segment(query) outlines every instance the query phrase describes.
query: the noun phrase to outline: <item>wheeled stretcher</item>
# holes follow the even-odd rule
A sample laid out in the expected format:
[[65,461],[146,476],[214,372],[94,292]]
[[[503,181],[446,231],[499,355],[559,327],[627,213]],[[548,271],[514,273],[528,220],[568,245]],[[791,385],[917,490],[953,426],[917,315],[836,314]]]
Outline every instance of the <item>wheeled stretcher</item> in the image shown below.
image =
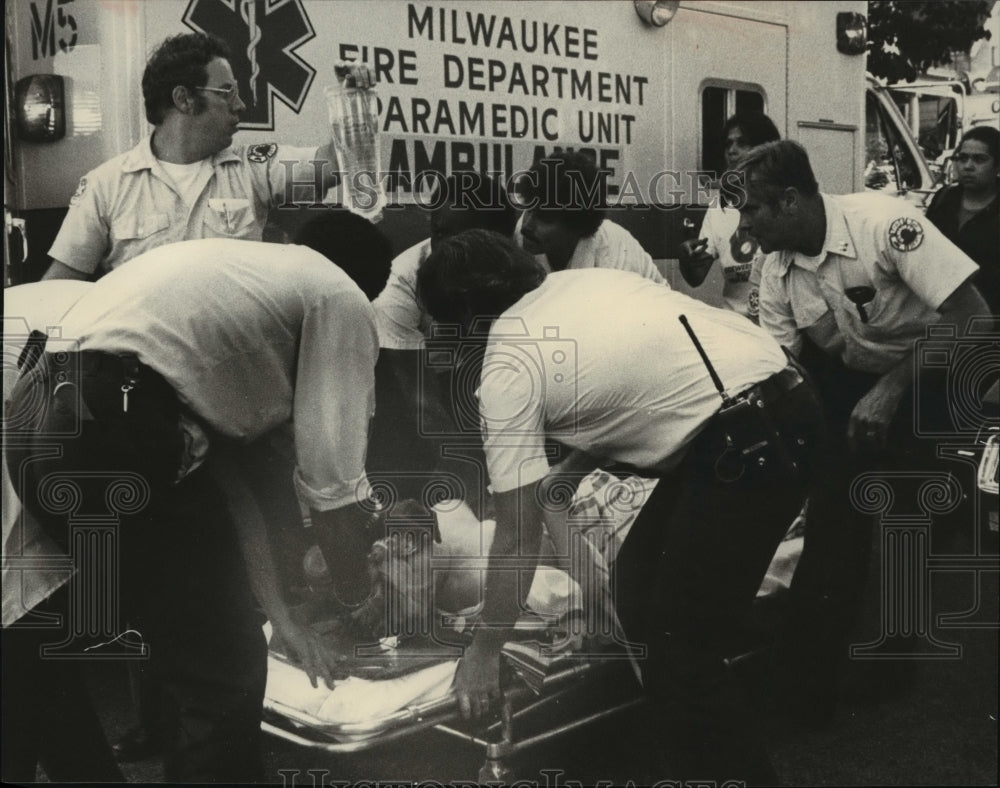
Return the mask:
[[[502,656],[502,696],[492,725],[472,727],[463,720],[451,686],[463,642],[469,640],[466,616],[437,613],[437,620],[455,637],[404,639],[354,650],[351,675],[329,687],[312,688],[306,675],[275,649],[270,652],[263,731],[298,745],[335,754],[358,752],[394,742],[431,728],[483,747],[484,755],[479,782],[513,780],[512,761],[520,754],[574,730],[625,711],[643,701],[627,647],[613,639],[582,639],[572,635],[572,622],[579,620],[583,603],[578,585],[562,570],[539,567],[528,595],[529,612],[523,617]],[[600,471],[584,479],[570,510],[585,537],[600,549],[594,551],[595,560],[605,571],[656,482],[634,478],[620,480]],[[801,546],[801,528],[793,527],[781,546],[760,590],[763,596],[786,588]],[[437,512],[445,546],[478,529],[467,509],[459,513]],[[488,540],[465,551],[488,555]],[[446,559],[439,555],[434,560],[444,563],[457,561],[453,551]]]
[[[540,653],[538,640],[512,641],[505,650],[503,692],[497,720],[483,731],[462,720],[451,684],[457,660],[444,660],[403,677],[370,682],[365,689],[370,693],[372,684],[389,683],[399,699],[398,710],[386,707],[365,720],[349,714],[350,721],[331,721],[325,713],[331,706],[350,707],[350,701],[328,703],[320,712],[291,703],[269,678],[263,730],[295,744],[335,754],[351,753],[394,742],[430,728],[484,748],[484,762],[479,774],[480,782],[512,780],[511,758],[575,729],[615,714],[642,702],[627,659],[621,654],[582,658],[570,654],[548,655]],[[596,688],[624,685],[631,690],[601,704],[595,703]],[[562,711],[565,700],[575,697],[592,701],[568,719]],[[271,676],[282,658],[272,655]],[[346,688],[343,684],[332,691],[331,698]],[[302,671],[285,663],[281,668]],[[550,710],[560,707],[558,716]]]

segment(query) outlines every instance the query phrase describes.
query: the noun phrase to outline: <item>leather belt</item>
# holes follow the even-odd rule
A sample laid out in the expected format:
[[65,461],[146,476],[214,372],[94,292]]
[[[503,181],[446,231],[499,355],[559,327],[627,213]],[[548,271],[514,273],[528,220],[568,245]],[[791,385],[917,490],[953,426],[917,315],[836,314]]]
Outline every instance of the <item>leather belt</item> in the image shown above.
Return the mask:
[[742,392],[738,397],[761,401],[766,404],[778,400],[784,395],[795,389],[805,381],[805,377],[796,366],[789,364],[785,368]]

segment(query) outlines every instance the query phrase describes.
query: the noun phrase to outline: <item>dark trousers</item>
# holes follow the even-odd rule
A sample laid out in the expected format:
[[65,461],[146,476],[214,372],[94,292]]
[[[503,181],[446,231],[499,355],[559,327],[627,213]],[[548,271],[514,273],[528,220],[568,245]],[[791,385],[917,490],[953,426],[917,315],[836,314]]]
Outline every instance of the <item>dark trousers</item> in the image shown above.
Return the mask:
[[[855,405],[877,382],[879,375],[850,370],[808,342],[802,356],[822,398],[828,438],[817,485],[810,495],[803,550],[790,590],[787,625],[778,642],[775,691],[788,699],[791,710],[813,718],[818,714],[831,714],[848,661],[851,640],[859,636],[858,627],[869,601],[877,603],[878,586],[869,582],[877,517],[852,498],[852,485],[864,474],[885,474],[898,507],[910,505],[918,498],[917,490],[927,472],[941,471],[943,461],[936,457],[938,440],[931,435],[920,435],[914,424],[918,423],[934,432],[947,430],[949,407],[945,371],[922,369],[917,388],[908,391],[900,402],[883,449],[848,446],[847,429]],[[902,658],[892,663],[882,661],[889,679],[898,679],[914,662]],[[970,513],[961,506],[952,516],[957,521]],[[900,642],[898,650],[906,652],[907,643]],[[919,406],[919,420],[914,410]]]
[[778,462],[748,463],[740,479],[724,482],[716,471],[725,452],[724,426],[716,416],[694,440],[677,470],[660,481],[627,537],[614,566],[616,602],[625,632],[631,641],[644,643],[649,651],[641,666],[644,690],[650,697],[654,734],[665,757],[670,780],[742,780],[750,784],[774,784],[777,778],[724,660],[735,633],[750,607],[777,546],[803,502],[822,435],[818,398],[809,384],[804,383],[768,403],[777,431],[788,437],[800,469],[796,474]]
[[66,636],[69,621],[67,591],[64,586],[25,618],[2,630],[2,759],[0,767],[4,783],[35,782],[36,766],[41,763],[49,780],[55,782],[124,782],[105,737],[85,684],[84,667],[79,660],[40,657],[40,651],[45,645],[61,642]]
[[[258,502],[269,526],[277,573],[282,592],[289,604],[295,604],[306,585],[301,561],[309,546],[308,532],[303,526],[303,516],[292,482],[294,467],[294,448],[290,431],[287,435],[283,432],[275,432],[243,448],[241,454],[244,461],[242,468],[252,489],[259,492]],[[146,660],[130,660],[128,664],[129,689],[135,708],[139,728],[157,743],[161,737],[161,688]],[[129,626],[144,633],[149,629],[142,620],[130,621]]]
[[15,386],[7,416],[22,429],[8,445],[6,459],[20,497],[56,541],[69,551],[75,532],[98,517],[113,524],[116,550],[118,631],[129,620],[141,620],[151,650],[149,670],[160,689],[165,776],[168,781],[254,781],[260,779],[260,723],[266,675],[266,643],[235,533],[221,493],[205,473],[197,471],[174,483],[184,439],[177,426],[178,402],[173,390],[153,371],[143,366],[124,412],[122,386],[125,374],[120,358],[101,353],[84,352],[64,359],[58,380],[47,356]]

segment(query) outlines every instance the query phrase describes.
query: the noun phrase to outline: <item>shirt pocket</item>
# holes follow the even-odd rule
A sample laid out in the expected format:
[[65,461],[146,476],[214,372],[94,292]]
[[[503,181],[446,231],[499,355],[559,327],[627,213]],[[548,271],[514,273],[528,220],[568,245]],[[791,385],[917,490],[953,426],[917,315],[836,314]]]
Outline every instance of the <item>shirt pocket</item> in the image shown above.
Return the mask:
[[[847,315],[852,331],[856,332],[857,336],[876,341],[881,340],[891,340],[898,332],[898,304],[894,304],[893,295],[889,287],[873,288],[871,298],[859,305],[844,293],[836,294],[840,301],[840,309]],[[864,314],[862,319],[862,309]]]
[[167,230],[170,224],[170,215],[166,213],[144,213],[140,215],[126,215],[115,220],[112,225],[111,234],[118,242],[125,243],[133,242],[138,243],[144,242],[156,234]]
[[208,200],[204,213],[205,238],[218,237],[259,240],[260,236],[252,204],[248,199],[226,198],[213,198]]

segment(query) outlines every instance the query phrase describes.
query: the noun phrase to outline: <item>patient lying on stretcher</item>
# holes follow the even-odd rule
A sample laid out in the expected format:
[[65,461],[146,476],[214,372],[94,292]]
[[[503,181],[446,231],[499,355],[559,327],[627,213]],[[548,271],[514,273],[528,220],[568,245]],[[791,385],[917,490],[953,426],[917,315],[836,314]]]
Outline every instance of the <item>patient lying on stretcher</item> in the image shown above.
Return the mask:
[[[402,708],[442,698],[449,693],[462,648],[469,640],[482,598],[481,574],[492,538],[493,521],[479,522],[462,502],[446,502],[431,513],[416,503],[404,502],[389,516],[389,535],[373,544],[368,560],[373,593],[358,609],[337,615],[338,607],[320,584],[299,614],[324,636],[325,643],[340,656],[333,689],[311,686],[306,673],[282,657],[280,644],[273,644],[264,705],[295,717],[296,713],[325,726],[375,721]],[[572,606],[575,586],[564,572],[540,567],[528,603],[536,613],[532,635],[544,634],[546,625],[556,626]],[[315,577],[323,557],[316,550],[307,555],[307,573]],[[435,529],[439,529],[441,541],[434,541]]]
[[[266,703],[272,707],[293,708],[326,724],[361,722],[412,704],[447,695],[462,648],[468,642],[482,599],[482,579],[495,525],[490,519],[480,522],[463,502],[446,500],[430,512],[414,502],[399,503],[387,514],[387,537],[374,543],[369,558],[372,595],[358,608],[345,614],[320,583],[299,614],[316,628],[340,658],[334,689],[311,687],[304,673],[281,656],[281,644],[272,644]],[[614,554],[649,492],[640,479],[620,482],[607,474],[594,473],[583,482],[573,502],[576,523],[604,536],[593,540]],[[568,636],[570,616],[583,604],[578,586],[565,571],[544,565],[561,562],[555,555],[524,581],[531,584],[520,634],[554,649],[569,649],[576,643]],[[307,556],[307,575],[321,578],[322,557],[316,550]]]
[[[490,520],[479,522],[464,503],[447,500],[429,511],[416,502],[400,502],[387,517],[388,536],[373,544],[369,559],[372,595],[358,608],[343,614],[320,585],[300,614],[328,637],[331,647],[342,657],[333,690],[325,687],[312,688],[303,672],[280,657],[280,646],[272,645],[266,701],[271,707],[293,708],[328,725],[360,722],[448,695],[462,646],[468,642],[482,598],[482,583],[494,525]],[[598,470],[584,479],[569,506],[569,520],[589,548],[583,552],[602,579],[655,483],[634,477],[622,480]],[[570,650],[579,644],[579,629],[573,625],[584,603],[579,585],[558,564],[566,564],[565,557],[544,558],[530,583],[526,612],[521,621],[523,637],[545,643],[548,650]],[[788,583],[801,539],[784,542],[762,587],[762,593]],[[313,578],[322,559],[317,550],[307,557]]]
[[[421,641],[462,646],[477,617],[482,601],[482,578],[493,535],[493,520],[478,521],[466,504],[460,501],[445,501],[431,511],[411,499],[395,505],[387,516],[387,536],[373,543],[368,558],[370,596],[359,606],[346,612],[323,582],[325,564],[318,548],[312,548],[305,557],[306,576],[314,578],[312,593],[298,614],[313,625],[334,634],[346,645],[381,643],[383,648],[426,645]],[[552,623],[580,603],[577,585],[562,571],[543,565],[537,572],[529,596],[530,617],[537,619],[536,624]],[[554,555],[548,563],[557,563]]]

